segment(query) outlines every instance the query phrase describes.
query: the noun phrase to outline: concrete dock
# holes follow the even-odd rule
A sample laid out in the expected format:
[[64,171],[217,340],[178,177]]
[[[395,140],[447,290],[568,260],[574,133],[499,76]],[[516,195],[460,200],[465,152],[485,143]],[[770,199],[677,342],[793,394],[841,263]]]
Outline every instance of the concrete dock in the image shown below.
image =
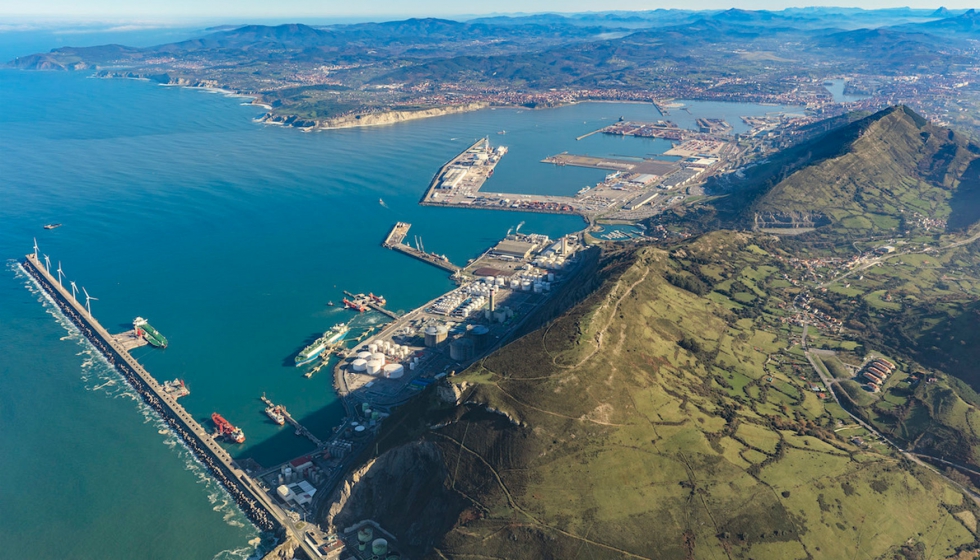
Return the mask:
[[[284,405],[278,405],[279,411],[283,416],[287,423],[291,424],[296,430],[297,435],[301,435],[309,439],[319,449],[324,446],[324,442],[323,442],[315,436],[306,428],[292,417]],[[273,408],[278,407],[264,395],[260,398],[266,405]]]
[[[284,511],[280,509],[248,474],[239,467],[228,453],[175,399],[165,392],[162,386],[130,355],[128,351],[89,314],[86,309],[47,272],[34,254],[27,256],[21,265],[25,271],[104,357],[129,383],[147,405],[154,409],[186,446],[224,487],[249,519],[262,531],[291,536],[302,543],[300,531],[293,526]],[[309,558],[318,558],[319,554],[306,544],[300,547]]]
[[[456,266],[443,256],[427,252],[403,243],[404,239],[412,225],[404,222],[398,222],[389,233],[382,245],[387,248],[398,251],[437,267],[452,273],[458,273],[461,269],[461,267]],[[397,318],[396,314],[393,318]]]

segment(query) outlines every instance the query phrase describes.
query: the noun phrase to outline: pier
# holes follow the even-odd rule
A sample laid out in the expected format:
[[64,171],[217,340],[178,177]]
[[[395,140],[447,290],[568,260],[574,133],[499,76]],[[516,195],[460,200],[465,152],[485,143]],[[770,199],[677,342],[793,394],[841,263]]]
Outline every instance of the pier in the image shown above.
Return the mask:
[[261,531],[290,536],[300,542],[303,552],[310,558],[316,558],[320,555],[301,540],[299,531],[294,527],[286,515],[248,474],[238,466],[230,455],[129,353],[126,347],[112,335],[49,273],[34,254],[29,254],[22,264],[23,269],[51,299],[64,314],[123,377],[147,405],[154,409],[186,446],[222,485],[243,512]]
[[[319,449],[323,447],[324,443],[310,432],[310,431],[297,421],[291,416],[284,405],[278,405],[278,409],[283,416],[285,420],[295,428],[297,435],[301,435],[308,438]],[[260,398],[268,407],[276,408],[277,406],[263,394]]]
[[[386,238],[382,245],[387,248],[398,251],[442,269],[455,274],[461,271],[461,267],[456,266],[443,256],[427,252],[420,247],[413,247],[403,242],[412,224],[402,222],[398,222],[392,229]],[[398,315],[389,315],[396,319]]]

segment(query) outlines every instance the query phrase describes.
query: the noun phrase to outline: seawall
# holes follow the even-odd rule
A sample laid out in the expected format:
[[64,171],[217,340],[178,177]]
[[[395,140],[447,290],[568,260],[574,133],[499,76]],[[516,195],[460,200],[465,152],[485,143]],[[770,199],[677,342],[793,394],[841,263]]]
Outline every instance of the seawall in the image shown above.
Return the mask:
[[162,387],[123,349],[116,344],[102,326],[87,314],[83,307],[54,280],[30,254],[22,263],[23,270],[31,276],[62,312],[125,379],[147,405],[157,413],[195,456],[225,488],[243,512],[260,530],[280,534],[283,528],[275,510],[267,503],[246,473],[237,467],[230,456],[181,405],[162,391]]

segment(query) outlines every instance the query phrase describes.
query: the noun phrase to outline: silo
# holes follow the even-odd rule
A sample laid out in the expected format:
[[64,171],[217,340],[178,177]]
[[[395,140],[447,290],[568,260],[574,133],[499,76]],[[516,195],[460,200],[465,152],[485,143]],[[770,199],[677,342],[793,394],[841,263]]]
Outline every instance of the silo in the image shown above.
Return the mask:
[[450,357],[454,360],[461,362],[467,361],[473,358],[474,350],[474,343],[472,339],[468,338],[460,338],[450,343]]

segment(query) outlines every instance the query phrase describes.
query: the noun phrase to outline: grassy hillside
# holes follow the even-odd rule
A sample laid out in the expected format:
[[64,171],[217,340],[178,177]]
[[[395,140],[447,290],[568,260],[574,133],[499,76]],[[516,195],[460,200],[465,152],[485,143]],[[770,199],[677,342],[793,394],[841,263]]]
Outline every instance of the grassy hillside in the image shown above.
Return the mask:
[[729,177],[713,186],[730,192],[718,205],[719,210],[734,219],[764,227],[774,225],[781,219],[817,214],[816,225],[825,225],[837,232],[865,235],[875,232],[900,232],[915,228],[922,218],[944,221],[948,230],[966,229],[980,219],[980,148],[951,130],[931,125],[907,107],[897,106],[830,130],[744,170],[741,178]]
[[[719,231],[666,251],[650,247],[606,256],[603,286],[569,313],[499,351],[452,380],[454,393],[437,388],[390,420],[379,448],[404,453],[404,444],[438,446],[439,466],[404,476],[437,478],[443,489],[463,499],[451,528],[432,535],[434,558],[745,558],[948,557],[977,542],[969,520],[980,512],[975,503],[939,477],[894,455],[882,444],[860,445],[851,441],[855,428],[840,409],[820,399],[811,388],[816,379],[794,339],[799,333],[783,320],[794,289],[785,255],[771,237]],[[362,500],[358,512],[391,523],[405,512],[377,510]],[[393,485],[391,473],[379,472],[358,484],[370,496],[374,479]],[[426,497],[414,493],[413,508],[426,509]]]

